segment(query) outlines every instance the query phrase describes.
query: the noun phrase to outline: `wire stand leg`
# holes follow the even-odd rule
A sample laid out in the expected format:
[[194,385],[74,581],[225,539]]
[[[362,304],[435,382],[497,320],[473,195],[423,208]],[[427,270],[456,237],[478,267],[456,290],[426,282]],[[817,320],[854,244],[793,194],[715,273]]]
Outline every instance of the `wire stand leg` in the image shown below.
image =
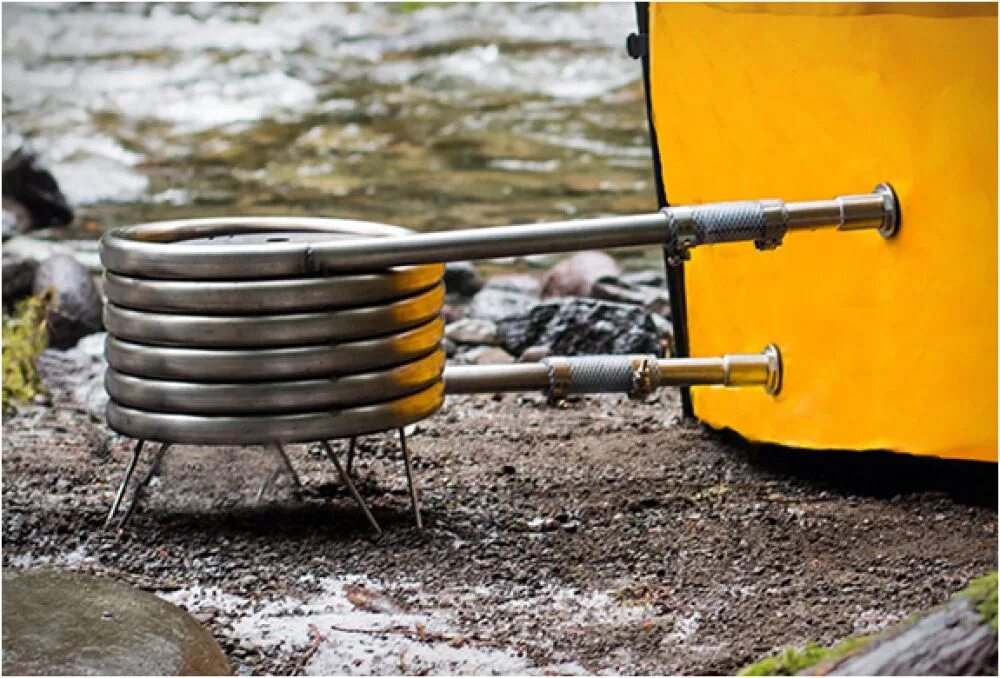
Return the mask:
[[138,486],[136,487],[128,507],[120,523],[120,527],[125,527],[130,519],[141,499],[144,491],[154,477],[159,475],[160,465],[166,453],[171,447],[172,443],[161,443],[159,448],[147,473]]
[[273,447],[281,464],[281,468],[275,470],[263,481],[256,495],[256,502],[260,502],[269,485],[276,480],[279,474],[283,471],[287,473],[292,478],[296,492],[301,491],[302,487],[301,481],[283,447],[280,443],[276,443]]
[[366,517],[376,532],[380,537],[383,533],[382,530],[348,474],[346,472],[328,441],[323,440],[322,444],[327,455],[335,466],[342,480],[348,488],[355,500],[361,507]]
[[412,461],[406,443],[406,436],[403,428],[399,428],[398,433],[404,461],[412,509],[414,514],[416,524],[419,530],[423,528],[423,524],[417,491],[414,481],[414,477],[412,467]]
[[351,436],[348,441],[348,447],[346,459],[346,471],[348,475],[353,475],[353,464],[356,448],[357,436]]
[[145,441],[140,439],[135,443],[132,457],[126,468],[125,473],[115,497],[105,522],[105,527],[110,526],[119,508],[127,488],[129,482],[134,472],[136,465],[144,447]]

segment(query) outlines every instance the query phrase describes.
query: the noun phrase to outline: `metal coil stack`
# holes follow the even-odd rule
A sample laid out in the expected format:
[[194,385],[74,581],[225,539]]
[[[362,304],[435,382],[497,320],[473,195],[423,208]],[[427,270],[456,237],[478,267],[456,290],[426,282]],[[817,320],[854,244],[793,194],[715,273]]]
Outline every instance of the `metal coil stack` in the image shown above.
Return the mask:
[[253,444],[314,441],[356,436],[405,426],[435,412],[443,402],[443,270],[442,264],[413,265],[335,275],[325,271],[312,257],[316,244],[372,238],[390,238],[408,233],[407,229],[350,220],[263,217],[177,221],[135,226],[108,233],[102,242],[106,297],[108,422],[113,429],[132,438],[184,444]]

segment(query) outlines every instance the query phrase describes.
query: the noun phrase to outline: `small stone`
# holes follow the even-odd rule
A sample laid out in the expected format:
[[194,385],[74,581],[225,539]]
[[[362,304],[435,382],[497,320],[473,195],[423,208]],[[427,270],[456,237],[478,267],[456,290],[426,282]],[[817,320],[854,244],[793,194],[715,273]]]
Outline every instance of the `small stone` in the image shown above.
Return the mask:
[[579,521],[575,520],[570,520],[562,524],[562,529],[567,532],[574,533],[578,531],[580,527]]
[[480,346],[469,350],[463,354],[466,362],[479,365],[504,364],[508,364],[514,361],[513,357],[501,348],[489,346]]
[[533,363],[538,362],[552,355],[552,350],[546,346],[531,346],[524,350],[520,355],[516,361],[520,363]]
[[468,317],[497,321],[508,316],[524,313],[539,301],[539,283],[534,277],[524,274],[498,276],[490,278],[472,300],[467,310]]
[[547,532],[559,529],[560,523],[554,519],[549,517],[537,517],[527,522],[527,527],[530,531],[537,532]]
[[459,344],[483,345],[496,346],[500,343],[496,324],[490,320],[474,318],[464,318],[445,326],[445,337]]
[[541,285],[541,298],[575,296],[590,296],[593,284],[603,277],[616,277],[622,273],[616,261],[604,252],[594,250],[579,252],[563,260],[550,269],[543,278]]

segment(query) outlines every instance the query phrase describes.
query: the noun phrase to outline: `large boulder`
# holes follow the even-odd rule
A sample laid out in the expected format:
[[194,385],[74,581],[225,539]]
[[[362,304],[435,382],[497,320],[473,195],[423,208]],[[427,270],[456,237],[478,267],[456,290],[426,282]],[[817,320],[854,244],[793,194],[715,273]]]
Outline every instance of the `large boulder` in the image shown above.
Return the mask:
[[33,283],[33,294],[39,294],[51,287],[55,289],[55,302],[47,317],[50,347],[64,349],[74,346],[82,337],[99,331],[103,328],[102,317],[102,299],[88,270],[70,255],[58,254],[47,259],[37,269]]
[[503,347],[513,355],[518,356],[528,347],[547,346],[556,355],[625,354],[634,353],[663,355],[663,347],[651,315],[641,307],[589,299],[569,298],[538,303],[524,314],[503,319],[498,324]]
[[108,578],[66,572],[44,571],[15,572],[5,568],[3,576],[3,645],[2,670],[7,675],[229,675],[228,662],[212,635],[184,610],[151,594]]

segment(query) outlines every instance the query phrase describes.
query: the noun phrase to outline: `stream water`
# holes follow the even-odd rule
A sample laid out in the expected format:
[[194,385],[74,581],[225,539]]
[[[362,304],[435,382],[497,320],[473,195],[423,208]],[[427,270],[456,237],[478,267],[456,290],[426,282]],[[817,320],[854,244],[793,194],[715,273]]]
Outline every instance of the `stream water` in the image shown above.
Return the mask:
[[[655,207],[640,65],[625,54],[624,41],[636,22],[632,3],[574,4],[277,3],[273,4],[4,4],[3,9],[3,150],[5,157],[23,143],[40,153],[92,231],[142,220],[226,214],[302,214],[370,219],[430,230],[647,211]],[[631,266],[659,262],[654,249],[624,253]]]

